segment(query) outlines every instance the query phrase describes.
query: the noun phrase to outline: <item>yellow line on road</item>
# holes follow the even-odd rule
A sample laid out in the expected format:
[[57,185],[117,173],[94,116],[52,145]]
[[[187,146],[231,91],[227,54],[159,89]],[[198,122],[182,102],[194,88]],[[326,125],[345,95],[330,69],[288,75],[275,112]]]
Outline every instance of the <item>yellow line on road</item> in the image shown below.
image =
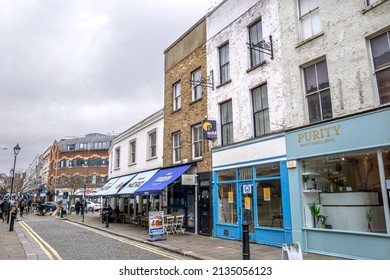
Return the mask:
[[[54,248],[52,247],[45,241],[30,227],[23,221],[20,222],[20,223],[35,241],[38,243],[41,248],[49,258],[50,260],[54,260],[52,253],[53,253],[55,257],[59,260],[62,260],[62,258]],[[46,246],[51,252],[51,253],[44,247]]]
[[70,223],[77,226],[101,235],[121,242],[150,252],[175,260],[182,260],[182,258],[166,253],[163,252],[157,249],[152,248],[145,245],[140,244],[140,243],[135,241],[131,241],[127,239],[122,237],[116,236],[113,234],[99,230],[82,225],[75,223],[67,221],[64,222]]

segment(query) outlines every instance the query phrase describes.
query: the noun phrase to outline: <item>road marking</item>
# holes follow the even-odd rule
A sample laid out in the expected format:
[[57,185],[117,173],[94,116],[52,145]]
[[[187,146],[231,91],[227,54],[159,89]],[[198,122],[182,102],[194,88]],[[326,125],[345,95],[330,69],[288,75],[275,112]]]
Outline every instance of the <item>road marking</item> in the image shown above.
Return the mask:
[[175,260],[182,260],[182,258],[180,258],[174,255],[160,251],[160,250],[152,248],[135,241],[131,241],[126,238],[118,236],[115,235],[104,231],[99,230],[89,227],[72,222],[68,221],[64,221],[66,222],[79,227],[87,230],[118,241],[147,251]]
[[[23,221],[19,221],[22,226],[26,231],[35,241],[41,248],[48,257],[50,260],[54,260],[53,255],[58,259],[56,260],[62,260],[62,258],[54,248],[52,247],[45,241],[30,227]],[[51,252],[51,253],[47,250],[49,249]],[[47,247],[48,249],[45,248]]]

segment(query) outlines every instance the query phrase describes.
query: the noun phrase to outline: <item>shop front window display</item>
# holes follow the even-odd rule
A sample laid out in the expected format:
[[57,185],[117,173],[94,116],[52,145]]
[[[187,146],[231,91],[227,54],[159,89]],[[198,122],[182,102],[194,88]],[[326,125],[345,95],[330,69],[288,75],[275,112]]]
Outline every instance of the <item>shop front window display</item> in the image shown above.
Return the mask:
[[[386,233],[385,211],[389,211],[388,203],[389,199],[389,195],[385,185],[387,183],[381,181],[379,168],[383,165],[378,163],[383,161],[384,171],[386,178],[389,176],[390,160],[390,154],[389,149],[383,149],[382,152],[377,154],[377,150],[369,150],[357,151],[346,153],[305,159],[301,161],[302,179],[303,206],[305,217],[305,227],[309,228],[312,227],[363,232]],[[318,211],[313,215],[314,208]]]

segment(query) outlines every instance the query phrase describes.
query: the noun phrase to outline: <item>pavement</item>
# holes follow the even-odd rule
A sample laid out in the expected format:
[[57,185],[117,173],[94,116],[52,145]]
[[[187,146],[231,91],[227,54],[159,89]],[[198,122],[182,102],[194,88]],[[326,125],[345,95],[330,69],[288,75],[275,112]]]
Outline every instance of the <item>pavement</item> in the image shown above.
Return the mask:
[[[115,223],[110,223],[108,227],[102,222],[99,213],[89,213],[84,216],[84,222],[81,215],[65,215],[62,219],[83,225],[143,243],[162,248],[182,255],[201,260],[243,260],[242,241],[229,240],[200,235],[191,233],[177,234],[165,236],[168,239],[160,241],[149,241],[148,229],[129,224]],[[15,223],[13,231],[9,231],[10,225],[5,223],[0,223],[0,260],[35,260],[44,259],[39,256],[39,251],[37,246],[32,239],[25,235],[20,224],[18,218]],[[282,248],[254,243],[250,243],[250,260],[282,260]],[[334,257],[302,252],[303,260],[342,260],[342,259]],[[30,214],[22,218],[26,223],[35,214]],[[61,219],[59,216],[47,218]]]

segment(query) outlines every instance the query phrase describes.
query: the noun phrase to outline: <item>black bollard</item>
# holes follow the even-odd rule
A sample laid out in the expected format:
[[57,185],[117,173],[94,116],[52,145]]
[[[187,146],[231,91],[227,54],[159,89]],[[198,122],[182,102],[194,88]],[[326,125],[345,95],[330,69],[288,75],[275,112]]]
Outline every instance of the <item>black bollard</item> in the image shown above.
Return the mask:
[[16,218],[16,211],[11,211],[10,226],[9,231],[13,231],[14,227],[14,223]]
[[250,252],[249,235],[249,223],[245,221],[242,224],[243,242],[243,260],[250,260]]
[[60,214],[61,220],[63,217],[63,211],[64,211],[62,207],[60,209]]
[[109,213],[107,210],[105,213],[105,227],[108,228],[109,226]]

